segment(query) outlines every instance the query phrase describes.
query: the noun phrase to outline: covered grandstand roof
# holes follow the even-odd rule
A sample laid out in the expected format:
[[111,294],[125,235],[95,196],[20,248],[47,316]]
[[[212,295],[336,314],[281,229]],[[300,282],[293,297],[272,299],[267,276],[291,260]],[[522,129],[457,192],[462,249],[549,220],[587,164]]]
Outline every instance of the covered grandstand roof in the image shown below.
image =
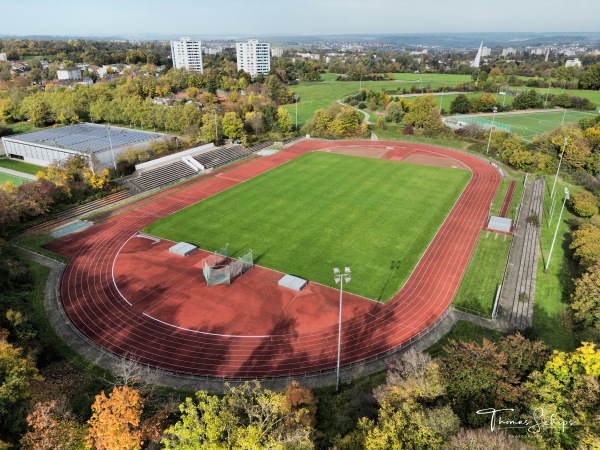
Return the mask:
[[26,142],[83,153],[92,154],[106,151],[111,148],[111,140],[113,148],[119,148],[159,138],[162,136],[161,134],[127,129],[118,127],[110,126],[110,132],[107,126],[87,123],[81,123],[73,125],[37,131],[10,137],[10,140]]

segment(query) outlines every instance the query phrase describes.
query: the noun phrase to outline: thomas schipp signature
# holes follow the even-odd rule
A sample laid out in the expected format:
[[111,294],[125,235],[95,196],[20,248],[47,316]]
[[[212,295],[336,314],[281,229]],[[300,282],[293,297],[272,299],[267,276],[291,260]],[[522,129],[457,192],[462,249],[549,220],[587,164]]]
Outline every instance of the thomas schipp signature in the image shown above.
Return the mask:
[[563,433],[566,428],[576,425],[576,421],[572,420],[563,420],[559,418],[554,414],[546,415],[543,408],[539,407],[531,412],[531,418],[520,418],[517,420],[507,419],[501,415],[502,413],[515,411],[513,408],[498,409],[490,408],[479,410],[476,413],[480,415],[490,415],[490,427],[491,431],[498,429],[526,429],[528,433],[536,434],[546,429],[554,429],[559,428]]

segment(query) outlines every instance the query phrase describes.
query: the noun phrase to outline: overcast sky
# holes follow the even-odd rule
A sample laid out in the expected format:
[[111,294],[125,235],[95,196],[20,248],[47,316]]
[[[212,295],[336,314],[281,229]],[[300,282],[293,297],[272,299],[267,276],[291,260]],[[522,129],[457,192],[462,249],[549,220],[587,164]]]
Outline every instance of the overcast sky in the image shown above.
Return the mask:
[[156,34],[179,36],[249,35],[290,34],[308,35],[379,33],[479,32],[555,32],[600,31],[600,0],[507,0],[495,2],[482,0],[223,0],[17,0],[0,0],[0,34],[21,35],[115,35]]

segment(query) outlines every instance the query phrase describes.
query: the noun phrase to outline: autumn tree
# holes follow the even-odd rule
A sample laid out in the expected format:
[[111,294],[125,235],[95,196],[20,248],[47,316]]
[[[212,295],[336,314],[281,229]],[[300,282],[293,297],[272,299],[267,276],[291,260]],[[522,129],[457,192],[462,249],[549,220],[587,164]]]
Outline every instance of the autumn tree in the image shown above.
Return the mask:
[[226,112],[222,120],[222,127],[224,135],[232,139],[238,139],[241,135],[243,128],[243,123],[237,116],[235,112]]
[[285,133],[292,131],[292,121],[288,110],[282,107],[277,108],[277,126],[280,132]]
[[[584,167],[586,163],[586,157],[590,154],[591,150],[588,140],[584,137],[581,129],[577,125],[570,124],[558,128],[542,136],[538,144],[541,150],[560,157],[564,147],[564,151],[563,163],[569,167],[577,169]],[[566,148],[563,146],[566,138],[567,142]]]
[[108,397],[102,392],[96,398],[92,408],[92,415],[89,421],[90,427],[87,438],[88,444],[98,450],[140,450],[142,443],[141,437],[140,420],[143,406],[143,402],[137,390],[126,386],[114,388]]
[[598,413],[600,409],[600,351],[591,343],[583,342],[581,347],[570,353],[555,351],[552,357],[546,364],[543,370],[532,373],[527,387],[536,394],[530,405],[531,410],[536,411],[539,420],[551,421],[545,430],[535,434],[536,439],[555,448],[598,448],[600,444],[600,423]]
[[545,363],[548,350],[543,344],[531,342],[518,334],[504,338],[497,344],[484,338],[482,344],[460,341],[452,341],[444,348],[446,353],[441,359],[441,372],[447,383],[447,395],[455,412],[460,416],[463,422],[475,427],[484,426],[488,418],[475,412],[485,408],[503,408],[507,405],[514,405],[518,414],[524,400],[521,383],[533,371],[540,368]]
[[519,169],[524,169],[533,162],[533,156],[530,151],[526,150],[521,140],[516,136],[511,136],[503,141],[499,149],[501,157],[512,166]]
[[[310,429],[300,424],[300,420],[307,412],[302,408],[292,411],[284,394],[261,388],[258,382],[246,383],[238,387],[227,386],[228,390],[222,398],[210,395],[204,391],[197,391],[195,400],[188,398],[180,406],[181,416],[179,421],[167,429],[162,442],[166,450],[186,450],[232,448],[243,450],[248,450],[261,448],[276,449],[292,448],[300,450],[314,448],[310,438]],[[293,428],[284,425],[289,419],[299,425]]]
[[584,190],[572,196],[570,202],[571,206],[577,215],[581,217],[591,217],[598,214],[599,210],[598,205],[598,201],[596,197],[593,193]]
[[600,259],[600,229],[593,224],[587,223],[583,223],[572,235],[572,242],[570,246],[570,249],[574,250],[574,256],[575,258],[583,268],[589,268],[596,264]]
[[404,117],[404,122],[410,124],[427,132],[436,133],[442,131],[444,127],[438,105],[433,95],[424,95],[416,98],[410,106],[410,110]]
[[574,315],[575,321],[584,327],[589,328],[593,328],[600,332],[600,261],[597,261],[594,265],[590,266],[584,274],[579,278],[575,280],[575,287],[574,291],[571,295],[571,305]]
[[0,437],[6,441],[15,440],[23,429],[25,424],[24,420],[26,416],[30,401],[29,382],[35,379],[40,379],[37,368],[29,358],[23,357],[21,349],[10,344],[6,339],[6,332],[0,335]]
[[85,449],[85,429],[73,416],[58,404],[56,400],[48,402],[36,404],[33,411],[27,417],[28,430],[21,440],[21,448],[28,450],[44,450],[48,449],[65,450],[70,450]]
[[533,447],[531,447],[524,442],[502,430],[496,430],[492,431],[488,428],[483,428],[479,429],[464,429],[452,438],[444,450],[533,450]]
[[359,428],[365,433],[364,448],[371,449],[426,448],[435,449],[441,448],[444,444],[459,428],[459,420],[449,406],[434,406],[446,392],[440,372],[440,367],[430,356],[411,349],[406,353],[392,360],[388,366],[386,383],[375,390],[374,394],[380,406],[377,421],[363,420]]

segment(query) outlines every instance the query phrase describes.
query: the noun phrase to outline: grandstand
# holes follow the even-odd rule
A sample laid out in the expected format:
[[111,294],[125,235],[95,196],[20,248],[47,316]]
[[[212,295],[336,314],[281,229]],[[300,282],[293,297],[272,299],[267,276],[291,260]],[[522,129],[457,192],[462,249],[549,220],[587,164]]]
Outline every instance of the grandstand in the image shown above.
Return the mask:
[[[168,164],[148,170],[140,172],[138,177],[127,180],[127,183],[133,192],[140,192],[147,191],[174,183],[198,174],[198,172],[180,159]],[[214,169],[251,155],[274,144],[271,140],[246,149],[238,145],[230,147],[221,147],[193,156],[194,160],[203,165],[206,170]]]

